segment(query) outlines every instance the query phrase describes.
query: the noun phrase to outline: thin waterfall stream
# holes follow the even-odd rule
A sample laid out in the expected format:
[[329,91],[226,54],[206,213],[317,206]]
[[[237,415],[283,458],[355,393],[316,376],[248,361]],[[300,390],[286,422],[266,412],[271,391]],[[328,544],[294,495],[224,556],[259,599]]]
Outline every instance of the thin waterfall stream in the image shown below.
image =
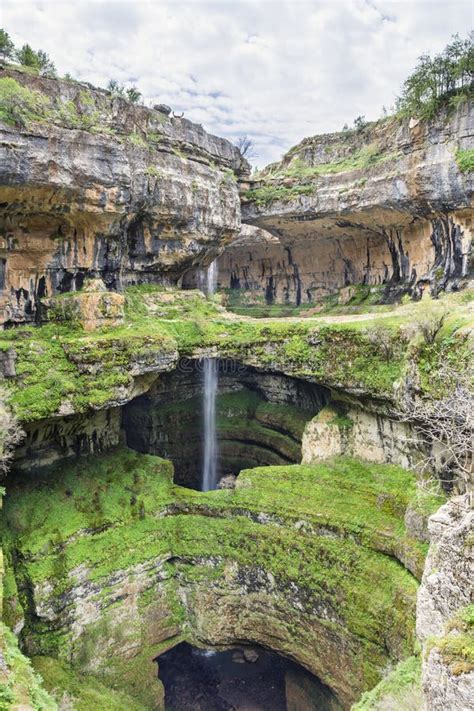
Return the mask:
[[[208,491],[216,488],[217,484],[217,447],[216,424],[216,397],[218,385],[218,363],[216,359],[208,358],[204,362],[204,452],[202,478],[202,491]],[[209,266],[207,272],[207,292],[208,296],[214,294],[217,286],[217,261],[213,261]]]

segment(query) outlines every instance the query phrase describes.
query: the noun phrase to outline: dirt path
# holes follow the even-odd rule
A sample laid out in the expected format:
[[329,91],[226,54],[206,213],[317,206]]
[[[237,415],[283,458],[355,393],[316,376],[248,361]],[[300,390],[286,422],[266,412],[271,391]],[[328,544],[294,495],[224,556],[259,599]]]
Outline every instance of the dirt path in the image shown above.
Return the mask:
[[269,323],[282,322],[289,323],[310,322],[315,324],[332,324],[371,321],[377,319],[392,317],[396,315],[402,315],[403,312],[400,308],[392,311],[372,312],[361,314],[342,314],[322,316],[322,315],[315,316],[263,317],[257,318],[249,316],[241,315],[228,311],[222,314],[223,318],[233,321],[249,321],[263,323]]

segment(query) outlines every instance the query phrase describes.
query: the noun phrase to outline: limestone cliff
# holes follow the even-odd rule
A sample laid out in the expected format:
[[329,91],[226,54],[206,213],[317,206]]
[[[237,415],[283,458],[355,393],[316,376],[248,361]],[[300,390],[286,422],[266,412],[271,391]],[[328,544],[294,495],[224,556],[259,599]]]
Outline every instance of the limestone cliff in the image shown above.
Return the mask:
[[441,508],[429,521],[431,544],[421,585],[418,595],[416,630],[423,647],[423,660],[422,679],[425,711],[444,711],[448,709],[467,711],[474,705],[474,608],[472,604],[472,582],[474,578],[474,512],[470,505],[468,496],[454,498]]
[[[457,288],[470,272],[470,257],[472,233],[472,174],[462,172],[456,160],[457,152],[473,150],[474,118],[470,104],[465,104],[456,113],[443,113],[430,122],[389,118],[359,130],[318,136],[305,139],[286,154],[281,161],[268,167],[255,179],[242,185],[243,221],[260,228],[253,239],[239,240],[229,247],[219,261],[222,286],[251,293],[255,299],[298,305],[315,302],[351,285],[364,285],[378,291],[378,300],[391,298],[405,291],[418,295],[428,284],[435,292],[442,288]],[[262,237],[262,229],[272,233],[274,240]]]
[[224,244],[239,232],[240,208],[235,176],[247,167],[238,150],[227,141],[207,134],[202,127],[182,118],[171,118],[161,111],[135,105],[86,84],[44,78],[7,68],[0,73],[0,321],[34,320],[39,299],[53,294],[80,289],[86,277],[101,277],[109,289],[120,289],[128,283],[159,282],[175,283],[192,264],[208,263]]

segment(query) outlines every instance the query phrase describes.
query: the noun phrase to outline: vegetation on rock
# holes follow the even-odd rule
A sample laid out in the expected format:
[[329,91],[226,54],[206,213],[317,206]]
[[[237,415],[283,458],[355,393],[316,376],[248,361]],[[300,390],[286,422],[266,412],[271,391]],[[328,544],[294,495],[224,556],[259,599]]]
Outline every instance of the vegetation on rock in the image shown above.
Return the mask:
[[[204,580],[208,592],[231,584],[225,574],[231,563],[245,576],[271,575],[276,596],[292,590],[285,604],[293,609],[291,600],[299,600],[295,615],[316,614],[321,625],[350,641],[354,653],[352,674],[364,676],[354,683],[367,688],[376,682],[387,655],[396,660],[411,650],[416,580],[392,557],[419,556],[420,567],[425,548],[406,532],[403,519],[406,507],[417,491],[413,475],[397,467],[368,465],[342,458],[312,466],[266,467],[241,473],[236,489],[202,493],[173,486],[171,464],[158,458],[121,449],[105,454],[12,481],[5,503],[3,538],[5,548],[23,561],[15,571],[27,625],[22,636],[33,653],[69,660],[72,647],[76,667],[88,668],[101,652],[100,640],[115,638],[114,615],[120,620],[120,589],[114,579],[139,578],[153,560],[153,570],[166,570],[166,587],[160,587],[161,610],[168,611],[168,627],[184,625],[183,632],[193,640],[192,592]],[[102,609],[100,623],[85,625],[79,638],[71,639],[71,631],[31,615],[31,601],[25,590],[32,589],[38,610],[55,599],[73,600],[79,570],[86,574],[89,603]],[[156,573],[140,584],[139,615],[126,634],[130,643],[143,646],[148,606],[152,604]],[[102,678],[117,682],[118,667],[113,671],[114,659],[109,659],[109,672],[101,671]],[[175,599],[176,586],[187,589],[187,607]],[[298,624],[294,629],[294,658],[298,658]],[[74,616],[74,604],[66,615]]]

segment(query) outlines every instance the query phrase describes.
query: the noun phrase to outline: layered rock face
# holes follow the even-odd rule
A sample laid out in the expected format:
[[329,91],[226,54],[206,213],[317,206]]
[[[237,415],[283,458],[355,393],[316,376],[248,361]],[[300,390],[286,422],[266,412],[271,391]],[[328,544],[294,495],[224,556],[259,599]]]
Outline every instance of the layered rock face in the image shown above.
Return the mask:
[[81,288],[86,276],[101,277],[109,289],[121,289],[125,284],[146,282],[175,283],[192,264],[208,263],[224,244],[239,232],[240,206],[234,173],[247,168],[237,149],[225,140],[207,134],[202,127],[184,119],[170,118],[162,112],[131,104],[106,92],[75,82],[52,80],[8,69],[1,72],[0,79],[5,105],[2,112],[0,168],[0,200],[2,207],[0,226],[0,321],[13,322],[35,319],[40,298]]
[[243,644],[265,646],[302,665],[328,686],[337,704],[347,709],[363,690],[374,685],[389,662],[405,657],[412,648],[417,579],[398,562],[407,558],[424,560],[424,548],[405,528],[403,520],[406,508],[417,492],[413,475],[398,468],[366,465],[344,458],[312,467],[288,466],[256,469],[240,475],[235,490],[201,493],[171,485],[172,466],[161,459],[123,449],[70,464],[12,479],[5,505],[3,540],[7,554],[6,621],[22,628],[21,641],[30,656],[53,657],[71,665],[78,672],[99,675],[103,682],[126,691],[145,708],[160,706],[162,695],[152,659],[184,638],[195,645],[221,649]]
[[[380,290],[379,299],[388,299],[406,291],[418,295],[428,285],[435,289],[458,286],[469,273],[472,233],[472,175],[460,171],[455,158],[457,149],[469,149],[473,147],[474,121],[471,105],[465,105],[457,113],[439,116],[429,123],[391,118],[368,126],[364,129],[308,138],[288,152],[280,162],[265,169],[259,180],[243,186],[243,221],[260,228],[251,238],[248,234],[226,249],[219,262],[222,287],[250,292],[254,299],[298,305],[317,301],[351,285],[363,285]],[[273,241],[264,236],[262,229],[273,235]],[[341,299],[352,298],[345,292]]]

